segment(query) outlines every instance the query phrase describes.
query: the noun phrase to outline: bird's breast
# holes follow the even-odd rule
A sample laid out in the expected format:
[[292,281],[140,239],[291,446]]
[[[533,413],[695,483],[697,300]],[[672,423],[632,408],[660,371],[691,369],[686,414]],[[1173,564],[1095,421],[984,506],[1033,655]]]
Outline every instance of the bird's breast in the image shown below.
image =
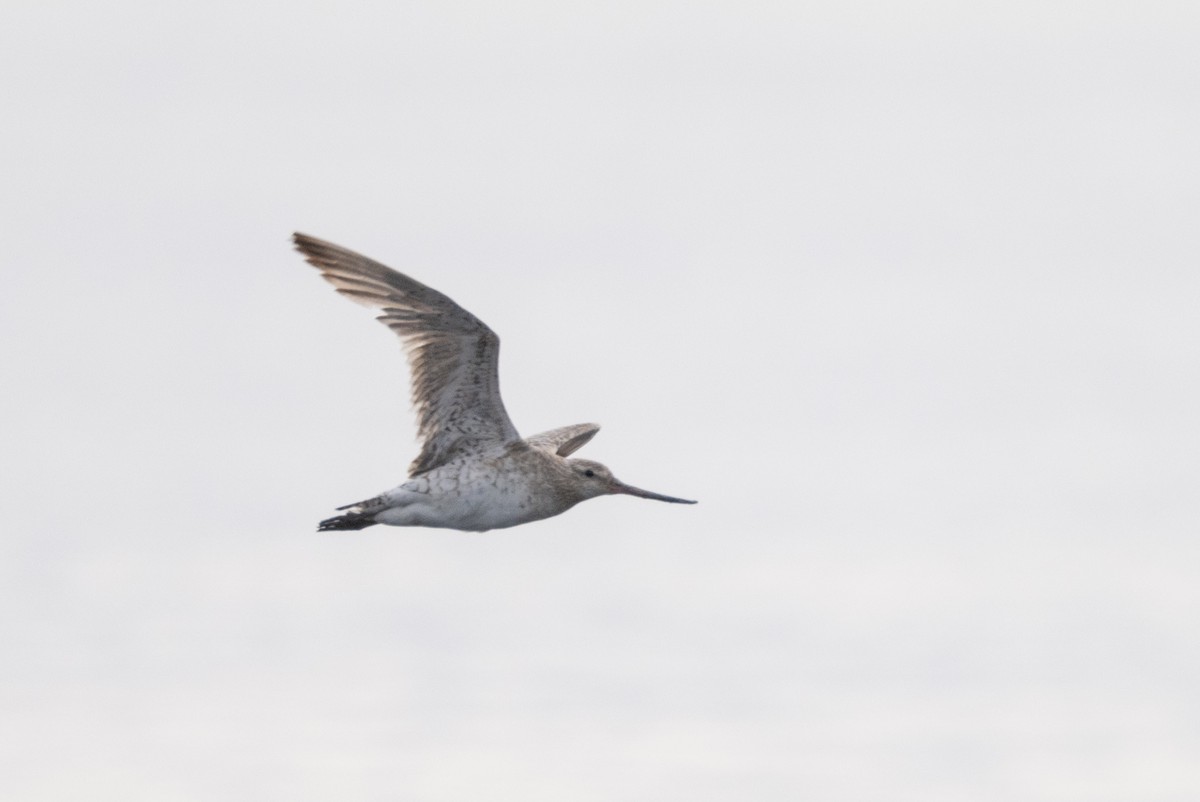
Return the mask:
[[574,501],[563,498],[556,488],[551,476],[536,465],[508,458],[498,458],[490,460],[474,460],[447,464],[420,477],[430,515],[438,518],[438,523],[425,524],[475,531],[508,527],[557,515],[574,505]]

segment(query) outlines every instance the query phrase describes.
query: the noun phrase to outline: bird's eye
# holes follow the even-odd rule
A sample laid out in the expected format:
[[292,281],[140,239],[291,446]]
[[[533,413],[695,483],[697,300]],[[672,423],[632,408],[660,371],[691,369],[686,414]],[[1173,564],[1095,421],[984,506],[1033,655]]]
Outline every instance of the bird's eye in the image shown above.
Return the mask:
[[594,471],[591,469],[587,469],[585,472],[585,476],[591,478],[589,477],[594,477]]

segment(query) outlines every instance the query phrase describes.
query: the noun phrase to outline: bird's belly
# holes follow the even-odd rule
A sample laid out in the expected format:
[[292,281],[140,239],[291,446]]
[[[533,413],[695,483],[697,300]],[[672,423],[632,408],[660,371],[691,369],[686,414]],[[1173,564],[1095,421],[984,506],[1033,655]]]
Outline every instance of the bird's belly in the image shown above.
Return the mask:
[[473,531],[506,528],[551,516],[559,511],[546,509],[536,502],[536,497],[528,493],[515,490],[507,493],[466,493],[453,504],[455,528]]
[[461,485],[440,491],[434,488],[419,494],[407,494],[402,504],[383,511],[375,519],[380,523],[401,526],[420,526],[472,531],[506,528],[552,516],[563,511],[539,502],[537,495],[524,488],[498,488],[494,486],[465,487]]

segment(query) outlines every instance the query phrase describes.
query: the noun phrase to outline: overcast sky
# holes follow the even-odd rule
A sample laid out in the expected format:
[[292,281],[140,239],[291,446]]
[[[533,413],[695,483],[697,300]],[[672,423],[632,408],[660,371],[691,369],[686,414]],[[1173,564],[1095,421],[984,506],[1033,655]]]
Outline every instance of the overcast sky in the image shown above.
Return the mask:
[[[1,376],[0,797],[17,800],[468,800],[1177,801],[1200,798],[1200,223],[1200,9],[1188,2],[81,3],[16,1],[0,30]],[[595,419],[605,427],[583,452],[632,484],[701,501],[695,508],[605,497],[544,522],[486,534],[383,527],[318,536],[314,526],[335,508],[400,483],[416,447],[400,345],[365,310],[343,301],[289,247],[294,229],[355,248],[446,292],[501,334],[504,400],[522,433]]]

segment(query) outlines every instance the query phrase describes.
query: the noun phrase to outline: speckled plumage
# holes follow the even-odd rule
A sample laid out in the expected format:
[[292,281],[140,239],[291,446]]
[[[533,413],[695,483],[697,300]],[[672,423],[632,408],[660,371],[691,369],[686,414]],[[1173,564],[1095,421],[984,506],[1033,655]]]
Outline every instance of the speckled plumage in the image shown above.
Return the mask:
[[557,515],[589,497],[620,493],[676,503],[696,503],[653,493],[621,483],[599,462],[567,458],[597,434],[598,424],[575,424],[522,439],[508,417],[499,392],[498,371],[499,338],[485,324],[443,294],[381,264],[340,246],[298,233],[293,236],[297,248],[343,296],[384,313],[377,318],[395,332],[404,344],[412,374],[412,395],[422,447],[409,469],[409,481],[376,497],[340,508],[349,512],[321,522],[320,529],[359,529],[378,523],[401,526],[424,526],[476,531],[508,527]]

